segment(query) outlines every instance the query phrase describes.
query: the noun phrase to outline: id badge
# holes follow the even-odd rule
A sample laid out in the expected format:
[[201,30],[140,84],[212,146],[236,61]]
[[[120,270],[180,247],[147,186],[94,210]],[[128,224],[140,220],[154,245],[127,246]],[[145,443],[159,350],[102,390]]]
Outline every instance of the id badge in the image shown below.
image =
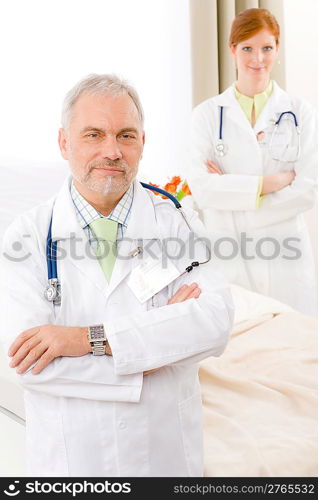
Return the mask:
[[148,257],[141,264],[134,268],[129,277],[127,283],[130,288],[139,301],[143,303],[160,291],[182,274],[174,265],[171,261],[167,260],[165,262],[165,266],[163,267],[160,259],[156,260]]

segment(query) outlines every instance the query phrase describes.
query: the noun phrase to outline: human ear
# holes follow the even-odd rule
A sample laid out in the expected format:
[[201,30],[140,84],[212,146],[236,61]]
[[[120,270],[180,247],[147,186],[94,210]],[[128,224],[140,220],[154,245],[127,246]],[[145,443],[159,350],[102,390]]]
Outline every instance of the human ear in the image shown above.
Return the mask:
[[236,59],[236,46],[235,46],[232,44],[231,43],[228,47],[228,49],[230,53],[234,60]]
[[279,44],[276,44],[276,55],[275,59],[277,59],[279,56],[279,52],[280,48]]
[[59,129],[58,140],[59,146],[61,153],[62,157],[66,160],[68,160],[67,135],[64,129],[62,128]]
[[141,152],[140,159],[141,160],[143,156],[143,152],[145,143],[145,132],[143,132],[142,135],[142,148]]

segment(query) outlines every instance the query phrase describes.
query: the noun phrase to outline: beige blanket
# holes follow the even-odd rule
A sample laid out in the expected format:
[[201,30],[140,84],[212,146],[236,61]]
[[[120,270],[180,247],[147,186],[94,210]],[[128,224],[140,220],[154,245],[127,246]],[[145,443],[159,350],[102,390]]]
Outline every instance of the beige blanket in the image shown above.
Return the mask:
[[[255,309],[241,306],[232,335],[225,353],[219,358],[208,358],[201,363],[200,372],[204,410],[205,454],[205,475],[217,477],[232,476],[318,476],[318,319],[300,314],[279,303],[261,299],[258,295],[249,293],[245,306],[254,301]],[[234,297],[243,289],[234,289]]]
[[[298,313],[281,303],[236,286],[231,286],[236,309],[234,329],[225,353],[219,358],[209,358],[201,363],[200,372],[202,387],[204,410],[205,454],[205,476],[318,476],[318,319],[308,317]],[[0,456],[0,475],[23,475],[24,441],[21,436],[25,428],[1,414],[0,439],[2,452]],[[23,418],[24,414],[22,390],[17,384],[14,374],[7,366],[7,360],[0,348],[0,405]]]

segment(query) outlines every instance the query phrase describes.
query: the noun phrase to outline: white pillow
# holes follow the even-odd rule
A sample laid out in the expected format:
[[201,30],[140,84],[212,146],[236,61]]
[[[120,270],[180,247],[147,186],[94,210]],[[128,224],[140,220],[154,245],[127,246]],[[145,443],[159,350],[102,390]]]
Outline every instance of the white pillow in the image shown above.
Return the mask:
[[69,171],[66,162],[61,162],[56,164],[30,165],[31,164],[11,165],[4,165],[0,166],[0,244],[5,230],[7,227],[17,215],[50,198],[54,193],[58,191]]

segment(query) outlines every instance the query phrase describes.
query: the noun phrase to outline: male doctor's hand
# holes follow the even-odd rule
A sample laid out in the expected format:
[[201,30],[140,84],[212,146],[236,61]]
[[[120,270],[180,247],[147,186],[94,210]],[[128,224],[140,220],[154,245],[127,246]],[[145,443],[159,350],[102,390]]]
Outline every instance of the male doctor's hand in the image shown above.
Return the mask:
[[10,365],[12,367],[18,367],[16,371],[20,374],[25,372],[33,363],[37,362],[32,371],[33,374],[38,374],[52,361],[56,358],[62,356],[83,356],[91,351],[87,336],[87,328],[83,327],[70,327],[51,325],[48,324],[32,328],[22,332],[11,346],[8,353],[12,358]]
[[[91,347],[88,340],[86,327],[74,327],[51,325],[47,324],[29,329],[21,333],[10,347],[8,355],[12,357],[10,364],[11,367],[16,368],[16,372],[19,374],[25,373],[34,363],[36,363],[32,370],[32,374],[38,374],[52,361],[56,358],[62,356],[75,357],[82,356],[91,352]],[[195,282],[190,285],[182,285],[173,296],[169,299],[168,304],[173,304],[200,297],[201,291]],[[144,375],[151,373],[158,369],[146,371]],[[111,355],[110,346],[107,354]]]

